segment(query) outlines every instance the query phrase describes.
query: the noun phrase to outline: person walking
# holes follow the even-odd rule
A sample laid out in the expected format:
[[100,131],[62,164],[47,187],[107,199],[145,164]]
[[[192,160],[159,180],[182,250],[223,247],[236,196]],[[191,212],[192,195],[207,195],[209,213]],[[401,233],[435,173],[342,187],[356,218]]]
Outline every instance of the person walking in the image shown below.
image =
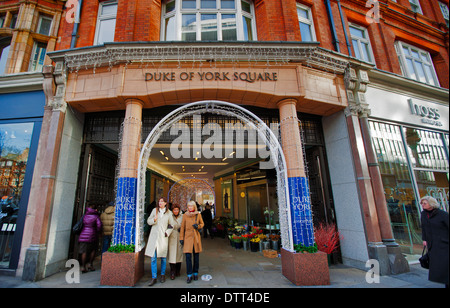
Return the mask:
[[445,287],[448,288],[449,280],[449,216],[447,212],[439,209],[439,204],[437,200],[430,196],[423,196],[420,201],[423,209],[421,215],[422,235],[423,245],[427,247],[429,258],[429,275],[428,279],[431,281],[445,284]]
[[212,219],[211,206],[207,203],[206,202],[205,209],[201,212],[202,218],[203,220],[205,225],[203,230],[204,238],[207,238],[207,234],[209,231],[210,238],[213,239],[213,235],[211,231],[212,225]]
[[161,197],[159,200],[158,207],[152,210],[151,214],[147,220],[147,223],[152,226],[145,252],[145,255],[151,257],[151,263],[152,279],[149,284],[149,286],[153,286],[157,281],[157,258],[161,258],[161,275],[160,279],[161,283],[165,282],[166,259],[168,248],[168,240],[173,230],[173,227],[176,223],[171,212],[167,207],[167,203],[166,199]]
[[181,227],[183,218],[183,214],[181,213],[180,206],[176,204],[174,204],[171,209],[173,214],[173,218],[175,222],[174,228],[172,232],[169,237],[168,257],[168,261],[170,266],[170,278],[173,280],[180,275],[181,266],[183,258],[183,248],[181,245],[179,240]]
[[[95,271],[95,268],[93,266],[93,262],[95,258],[95,254],[98,243],[98,235],[101,231],[102,227],[102,223],[100,219],[99,214],[96,209],[96,204],[90,204],[87,209],[83,218],[83,227],[79,236],[78,243],[79,241],[79,253],[81,253],[81,259],[82,273],[85,273],[89,271]],[[88,263],[90,266],[86,267]]]
[[102,254],[107,251],[110,246],[111,243],[114,226],[115,209],[114,202],[110,202],[105,210],[100,216],[100,218],[102,223],[103,231],[103,235]]
[[[187,283],[191,283],[192,279],[198,280],[199,258],[199,254],[202,250],[201,237],[199,231],[203,228],[204,224],[201,214],[197,211],[197,207],[195,201],[189,201],[187,205],[188,209],[185,214],[184,213],[180,233],[180,242],[183,247],[183,253],[185,253],[186,259]],[[193,263],[192,260],[192,254],[193,256]]]

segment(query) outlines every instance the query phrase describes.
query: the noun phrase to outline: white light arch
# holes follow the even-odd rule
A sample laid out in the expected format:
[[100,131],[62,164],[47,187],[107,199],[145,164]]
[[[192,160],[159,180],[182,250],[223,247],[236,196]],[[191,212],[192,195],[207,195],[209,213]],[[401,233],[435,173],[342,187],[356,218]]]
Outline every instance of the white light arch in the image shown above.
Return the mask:
[[166,115],[152,130],[148,136],[141,150],[138,169],[138,176],[136,214],[136,235],[135,242],[136,252],[141,251],[145,245],[143,228],[144,224],[145,186],[145,179],[148,161],[153,147],[163,132],[185,117],[207,113],[236,117],[252,129],[255,129],[262,140],[270,150],[271,158],[276,170],[277,176],[278,207],[279,213],[282,245],[285,249],[293,251],[293,238],[287,172],[286,162],[282,148],[278,139],[268,126],[258,117],[253,113],[238,105],[226,102],[214,100],[207,100],[187,104],[180,107]]

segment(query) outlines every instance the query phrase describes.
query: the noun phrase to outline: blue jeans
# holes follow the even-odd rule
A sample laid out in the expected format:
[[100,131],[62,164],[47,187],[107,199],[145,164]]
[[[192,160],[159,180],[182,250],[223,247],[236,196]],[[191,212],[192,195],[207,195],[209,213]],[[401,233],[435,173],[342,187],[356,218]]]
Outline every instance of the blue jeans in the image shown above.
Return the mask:
[[[153,257],[151,257],[151,264],[152,278],[155,279],[157,278],[157,256],[156,249]],[[160,258],[161,260],[161,275],[165,275],[166,267],[166,258],[164,257],[165,258]]]
[[193,265],[192,262],[192,254],[190,253],[185,253],[186,259],[186,266],[187,276],[190,277],[191,277],[193,273],[195,277],[196,276],[198,275],[199,265],[199,253],[196,253],[194,249],[193,250]]

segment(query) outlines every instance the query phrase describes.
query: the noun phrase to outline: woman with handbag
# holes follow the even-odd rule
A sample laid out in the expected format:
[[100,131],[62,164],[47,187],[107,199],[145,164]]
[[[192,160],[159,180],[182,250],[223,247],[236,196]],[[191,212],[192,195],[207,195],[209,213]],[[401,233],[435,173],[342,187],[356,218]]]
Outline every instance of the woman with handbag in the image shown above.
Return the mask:
[[[188,211],[184,214],[180,231],[180,242],[183,246],[183,252],[185,253],[186,259],[187,283],[191,283],[192,279],[198,280],[199,258],[199,253],[202,252],[201,236],[199,232],[203,227],[204,223],[201,214],[197,211],[197,207],[195,201],[189,201],[187,205]],[[192,254],[193,256],[193,265],[192,262]]]
[[439,209],[439,204],[437,200],[429,196],[425,196],[420,200],[423,210],[421,214],[422,235],[423,245],[428,249],[429,267],[429,280],[434,282],[443,283],[448,289],[449,277],[449,217],[448,213]]
[[[81,263],[82,268],[81,272],[85,273],[89,271],[95,271],[95,268],[93,266],[93,262],[95,258],[95,254],[98,243],[98,236],[102,228],[102,223],[100,219],[100,214],[97,212],[95,204],[90,204],[86,210],[85,214],[82,219],[82,229],[78,239],[79,243],[79,253],[81,253]],[[88,263],[90,266],[86,267]]]
[[166,259],[168,250],[168,240],[173,230],[173,226],[176,224],[173,218],[172,212],[167,207],[167,203],[166,199],[161,197],[159,200],[159,206],[153,209],[151,214],[147,220],[147,223],[152,227],[145,252],[145,255],[151,257],[151,262],[152,278],[148,286],[153,286],[157,281],[157,258],[161,258],[161,275],[160,279],[161,283],[165,282]]

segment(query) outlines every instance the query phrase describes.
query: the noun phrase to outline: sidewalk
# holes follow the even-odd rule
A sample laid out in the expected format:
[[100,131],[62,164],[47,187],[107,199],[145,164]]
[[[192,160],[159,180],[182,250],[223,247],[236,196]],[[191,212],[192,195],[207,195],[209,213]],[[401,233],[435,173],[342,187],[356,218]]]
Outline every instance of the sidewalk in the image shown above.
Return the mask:
[[[150,279],[150,258],[146,257],[144,277],[140,280],[134,288],[188,288],[192,289],[209,288],[302,288],[293,284],[281,274],[281,258],[265,258],[261,253],[233,249],[229,244],[227,240],[216,238],[212,240],[208,238],[203,240],[204,251],[200,255],[200,266],[199,275],[209,274],[213,278],[209,281],[203,281],[200,276],[198,281],[194,281],[190,284],[186,283],[184,262],[181,271],[182,275],[171,281],[169,275],[169,266],[167,266],[166,283],[158,283],[151,287],[147,286]],[[443,288],[444,285],[428,281],[428,271],[421,268],[419,264],[410,265],[410,272],[402,274],[389,276],[381,276],[379,283],[368,284],[365,279],[367,272],[340,264],[330,266],[330,286],[306,287],[310,288]],[[0,276],[0,288],[110,288],[106,286],[100,286],[101,267],[99,257],[94,264],[96,271],[80,274],[80,284],[67,284],[66,279],[66,270],[36,282],[26,282],[17,277]]]

